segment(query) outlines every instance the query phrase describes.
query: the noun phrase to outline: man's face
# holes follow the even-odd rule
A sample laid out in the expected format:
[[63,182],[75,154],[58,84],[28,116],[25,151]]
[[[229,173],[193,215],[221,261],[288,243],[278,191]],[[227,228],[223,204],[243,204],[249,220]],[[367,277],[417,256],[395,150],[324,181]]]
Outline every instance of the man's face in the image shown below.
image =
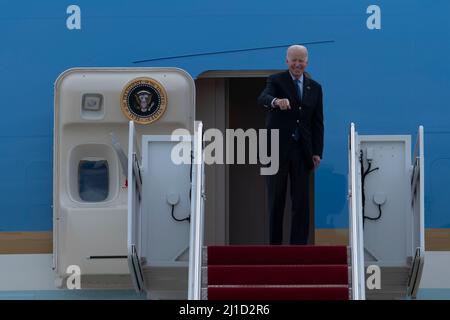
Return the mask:
[[299,49],[295,49],[288,52],[286,62],[290,71],[295,77],[299,78],[303,73],[308,63],[308,58],[307,54],[308,53],[303,50]]

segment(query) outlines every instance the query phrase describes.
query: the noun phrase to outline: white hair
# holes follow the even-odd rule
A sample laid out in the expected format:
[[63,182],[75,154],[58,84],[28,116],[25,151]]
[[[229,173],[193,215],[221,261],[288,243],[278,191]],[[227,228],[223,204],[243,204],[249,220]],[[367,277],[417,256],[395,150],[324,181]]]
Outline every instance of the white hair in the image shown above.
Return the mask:
[[306,47],[301,45],[290,45],[292,46],[288,47],[286,54],[286,57],[288,57],[289,53],[290,52],[294,50],[300,50],[306,53],[306,57],[308,57],[308,51]]

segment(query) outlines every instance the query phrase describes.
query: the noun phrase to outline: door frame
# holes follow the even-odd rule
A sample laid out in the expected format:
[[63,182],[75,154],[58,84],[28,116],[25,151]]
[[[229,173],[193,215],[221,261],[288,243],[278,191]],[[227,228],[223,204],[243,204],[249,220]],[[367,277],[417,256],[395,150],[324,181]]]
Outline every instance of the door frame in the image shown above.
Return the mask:
[[[229,169],[227,165],[222,166],[216,166],[214,170],[214,188],[216,192],[212,196],[206,189],[207,197],[207,204],[210,200],[214,203],[205,206],[211,211],[214,208],[213,214],[208,215],[205,209],[205,218],[211,221],[205,221],[205,234],[205,245],[211,244],[230,244],[229,207],[229,203],[230,199],[229,194]],[[196,80],[196,84],[203,79],[210,79],[214,88],[215,96],[215,103],[214,107],[215,115],[213,121],[216,129],[224,130],[229,127],[229,114],[230,110],[229,105],[229,78],[266,78],[271,75],[284,70],[236,70],[232,71],[224,70],[212,70],[200,73]],[[314,217],[315,205],[314,201],[315,197],[315,185],[314,172],[310,176],[310,233],[309,244],[315,244],[315,224]],[[199,105],[197,99],[196,101],[196,118]],[[208,179],[208,175],[206,174],[205,178]]]

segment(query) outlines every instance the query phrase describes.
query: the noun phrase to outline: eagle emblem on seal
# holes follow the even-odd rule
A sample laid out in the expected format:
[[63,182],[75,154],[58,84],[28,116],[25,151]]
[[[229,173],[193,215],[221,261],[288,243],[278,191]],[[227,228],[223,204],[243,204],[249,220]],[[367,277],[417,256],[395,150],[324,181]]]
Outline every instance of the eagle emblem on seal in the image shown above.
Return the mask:
[[162,117],[167,107],[167,94],[163,86],[157,81],[151,78],[142,77],[133,80],[126,84],[121,95],[121,107],[122,111],[127,118],[141,124],[148,124],[156,121]]

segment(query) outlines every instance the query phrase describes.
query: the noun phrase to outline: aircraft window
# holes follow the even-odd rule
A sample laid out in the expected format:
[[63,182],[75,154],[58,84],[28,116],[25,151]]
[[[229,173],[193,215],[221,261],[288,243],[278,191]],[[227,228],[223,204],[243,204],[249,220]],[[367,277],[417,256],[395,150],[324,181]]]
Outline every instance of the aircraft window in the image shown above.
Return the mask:
[[79,192],[81,200],[88,202],[97,202],[104,201],[108,197],[109,191],[109,173],[108,162],[105,160],[99,160],[95,161],[87,160],[81,160],[79,164],[78,176]]

